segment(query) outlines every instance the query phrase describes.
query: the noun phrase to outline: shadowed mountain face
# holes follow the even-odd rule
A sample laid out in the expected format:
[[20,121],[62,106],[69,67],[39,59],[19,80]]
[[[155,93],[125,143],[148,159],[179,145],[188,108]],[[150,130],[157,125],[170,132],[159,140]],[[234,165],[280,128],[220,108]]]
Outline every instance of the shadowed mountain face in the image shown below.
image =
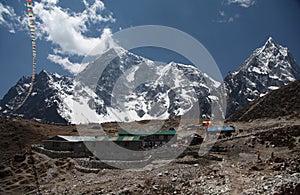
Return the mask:
[[300,69],[296,62],[287,48],[280,45],[276,44],[272,38],[269,38],[263,47],[256,49],[250,57],[245,61],[244,65],[234,72],[230,73],[226,76],[225,81],[228,96],[227,109],[227,116],[231,115],[236,111],[242,108],[248,104],[256,99],[265,95],[272,90],[276,89],[289,83],[300,79]]
[[248,105],[244,108],[230,116],[227,120],[230,121],[247,121],[255,119],[266,118],[274,118],[288,116],[292,118],[297,117],[295,118],[300,118],[300,81],[296,81],[291,83],[276,90],[272,91],[268,94],[254,101]]
[[22,101],[26,95],[30,87],[31,77],[22,77],[17,83],[14,87],[12,87],[0,102],[1,111],[0,111],[2,115],[11,114],[17,114],[22,116],[28,119],[39,119],[50,122],[59,123],[67,123],[66,119],[60,116],[58,108],[63,101],[60,95],[62,92],[71,94],[72,92],[70,86],[72,86],[72,79],[64,76],[60,76],[56,74],[50,74],[45,71],[41,71],[36,77],[34,84],[34,88],[30,96],[22,107],[17,110],[14,110]]

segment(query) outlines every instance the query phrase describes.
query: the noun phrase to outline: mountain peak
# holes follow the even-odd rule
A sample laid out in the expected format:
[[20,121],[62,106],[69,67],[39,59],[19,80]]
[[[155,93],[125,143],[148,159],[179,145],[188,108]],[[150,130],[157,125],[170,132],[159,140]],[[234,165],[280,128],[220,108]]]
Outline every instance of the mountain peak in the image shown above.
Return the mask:
[[113,47],[105,51],[103,54],[112,54],[119,55],[128,51],[123,48],[119,46],[115,46],[117,47]]
[[273,38],[271,37],[269,37],[266,43],[271,43],[275,44],[275,42]]
[[266,49],[273,48],[277,48],[278,46],[275,42],[273,38],[271,37],[270,36],[262,48],[262,52],[263,51]]
[[43,75],[48,76],[50,74],[45,70],[44,70],[40,71],[41,72],[37,75]]
[[228,108],[227,115],[233,114],[232,113],[258,98],[265,95],[271,91],[287,84],[296,80],[300,79],[300,71],[299,67],[289,51],[288,48],[284,47],[279,44],[276,44],[273,38],[269,37],[265,44],[261,47],[255,50],[249,58],[245,61],[244,65],[234,72],[229,75],[225,78],[225,82],[228,90],[230,94],[229,95],[230,102]]

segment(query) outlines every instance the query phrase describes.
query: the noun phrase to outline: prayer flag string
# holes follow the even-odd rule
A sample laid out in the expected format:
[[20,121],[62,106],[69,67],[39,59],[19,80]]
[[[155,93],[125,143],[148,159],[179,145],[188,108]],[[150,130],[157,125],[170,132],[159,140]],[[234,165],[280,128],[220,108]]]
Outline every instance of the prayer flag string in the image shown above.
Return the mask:
[[21,108],[24,104],[30,95],[32,91],[35,79],[36,63],[36,47],[35,24],[35,20],[34,16],[33,7],[34,3],[33,0],[26,0],[27,10],[28,16],[28,20],[30,33],[32,50],[32,72],[31,83],[27,93],[25,97],[15,110],[15,111]]

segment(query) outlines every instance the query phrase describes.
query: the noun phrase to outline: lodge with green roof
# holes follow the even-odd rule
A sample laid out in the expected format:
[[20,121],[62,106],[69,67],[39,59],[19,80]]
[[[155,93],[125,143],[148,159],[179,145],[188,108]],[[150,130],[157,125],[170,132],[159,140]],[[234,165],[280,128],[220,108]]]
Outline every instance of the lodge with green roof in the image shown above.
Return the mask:
[[133,150],[137,150],[141,148],[142,147],[142,143],[139,136],[114,136],[116,137],[108,136],[66,136],[58,135],[43,141],[44,147],[45,149],[59,151],[64,151],[85,152],[89,152],[91,151],[93,147],[109,147],[109,145],[114,143],[119,145],[125,148]]
[[161,131],[163,130],[153,131],[131,130],[122,130],[118,132],[118,136],[70,136],[58,135],[43,141],[44,148],[48,150],[62,151],[85,152],[89,152],[93,150],[93,148],[100,147],[105,148],[109,148],[112,144],[116,144],[124,148],[137,151],[143,149],[141,148],[146,148],[164,145],[172,140],[172,143],[176,142],[177,135],[175,130]]

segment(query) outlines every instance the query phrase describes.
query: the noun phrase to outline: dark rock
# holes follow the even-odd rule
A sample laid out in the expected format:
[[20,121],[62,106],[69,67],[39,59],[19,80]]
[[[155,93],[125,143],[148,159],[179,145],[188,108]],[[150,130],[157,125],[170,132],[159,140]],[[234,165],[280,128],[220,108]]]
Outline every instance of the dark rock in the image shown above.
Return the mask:
[[249,169],[252,171],[260,171],[261,169],[254,165],[255,166],[253,166]]
[[12,175],[11,168],[9,167],[1,167],[0,172],[0,178],[2,178],[6,177],[10,175]]
[[14,157],[15,162],[23,162],[26,158],[24,154],[16,154]]

